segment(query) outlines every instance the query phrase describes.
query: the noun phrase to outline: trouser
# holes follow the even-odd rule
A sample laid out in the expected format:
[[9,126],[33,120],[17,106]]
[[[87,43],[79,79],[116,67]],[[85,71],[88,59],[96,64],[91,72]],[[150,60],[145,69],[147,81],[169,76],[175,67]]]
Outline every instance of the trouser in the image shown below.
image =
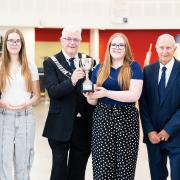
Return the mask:
[[76,118],[75,120],[73,132],[71,138],[68,142],[63,142],[51,139],[48,139],[48,141],[52,151],[52,157],[53,155],[52,162],[52,168],[50,180],[85,180],[85,174],[86,166],[91,150],[90,143],[90,139],[88,130],[85,124],[86,124],[83,118]]
[[134,105],[135,104],[131,104],[122,106],[116,105],[109,105],[100,103],[96,106],[93,117],[92,136],[92,153],[93,175],[93,180],[134,180],[137,158],[139,142],[139,119],[138,112]]
[[150,171],[151,175],[151,180],[167,180],[168,175],[167,162],[167,157],[169,157],[170,163],[170,168],[171,172],[170,177],[171,175],[171,180],[180,180],[180,148],[178,147],[168,147],[167,145],[159,144],[154,144],[149,143],[145,144],[147,145],[148,154]]
[[[33,147],[34,145],[35,131],[35,120],[32,114],[32,109],[28,109],[20,112],[14,112],[9,110],[1,109],[0,110],[0,180],[12,180],[13,174],[14,171],[14,179],[17,180],[28,180],[30,179],[29,174],[33,159],[34,155],[34,151]],[[13,167],[13,162],[14,164],[14,170]]]

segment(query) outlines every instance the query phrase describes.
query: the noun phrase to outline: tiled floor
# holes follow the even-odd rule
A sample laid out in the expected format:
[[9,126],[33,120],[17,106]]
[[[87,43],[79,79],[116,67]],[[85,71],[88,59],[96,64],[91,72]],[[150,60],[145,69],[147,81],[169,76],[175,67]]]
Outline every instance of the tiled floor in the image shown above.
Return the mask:
[[[51,151],[48,145],[47,140],[47,139],[42,137],[42,131],[44,126],[45,120],[47,113],[49,104],[48,101],[46,101],[42,100],[39,105],[34,108],[34,113],[37,119],[36,137],[35,144],[35,157],[32,170],[31,173],[31,180],[49,180],[51,168]],[[147,154],[145,146],[142,142],[142,134],[141,132],[140,146],[138,159],[136,171],[136,176],[135,180],[150,180],[149,170],[148,167]],[[91,159],[90,157],[88,164],[86,172],[86,180],[93,180],[92,175],[92,168]]]

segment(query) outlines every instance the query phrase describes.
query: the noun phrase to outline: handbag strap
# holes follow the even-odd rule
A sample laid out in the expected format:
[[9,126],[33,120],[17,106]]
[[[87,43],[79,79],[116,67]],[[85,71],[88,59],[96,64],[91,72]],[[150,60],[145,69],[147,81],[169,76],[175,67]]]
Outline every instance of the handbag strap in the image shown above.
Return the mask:
[[55,63],[58,68],[66,77],[70,78],[72,74],[72,73],[66,70],[60,63],[55,56],[51,56],[50,58],[51,58],[54,63]]

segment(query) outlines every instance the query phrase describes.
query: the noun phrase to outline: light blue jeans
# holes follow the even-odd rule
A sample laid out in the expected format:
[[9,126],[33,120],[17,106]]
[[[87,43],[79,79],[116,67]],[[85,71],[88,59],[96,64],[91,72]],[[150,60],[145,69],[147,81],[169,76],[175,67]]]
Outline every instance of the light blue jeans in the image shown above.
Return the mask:
[[[29,175],[34,155],[34,149],[35,127],[35,120],[32,114],[32,109],[28,109],[20,112],[14,112],[9,110],[1,109],[0,107],[0,180],[28,180],[30,179]],[[14,163],[14,167],[13,169],[13,165]],[[13,177],[14,174],[14,179]]]

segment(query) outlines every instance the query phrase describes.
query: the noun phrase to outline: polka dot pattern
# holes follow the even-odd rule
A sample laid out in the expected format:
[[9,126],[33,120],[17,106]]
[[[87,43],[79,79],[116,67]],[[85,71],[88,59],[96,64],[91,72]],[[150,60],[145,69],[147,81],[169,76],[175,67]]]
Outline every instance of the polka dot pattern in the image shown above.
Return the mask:
[[135,171],[138,151],[139,141],[139,115],[137,110],[134,105],[130,104],[130,105],[121,106],[113,105],[106,105],[101,103],[97,105],[93,116],[92,147],[93,172],[93,180],[133,180],[135,175]]

